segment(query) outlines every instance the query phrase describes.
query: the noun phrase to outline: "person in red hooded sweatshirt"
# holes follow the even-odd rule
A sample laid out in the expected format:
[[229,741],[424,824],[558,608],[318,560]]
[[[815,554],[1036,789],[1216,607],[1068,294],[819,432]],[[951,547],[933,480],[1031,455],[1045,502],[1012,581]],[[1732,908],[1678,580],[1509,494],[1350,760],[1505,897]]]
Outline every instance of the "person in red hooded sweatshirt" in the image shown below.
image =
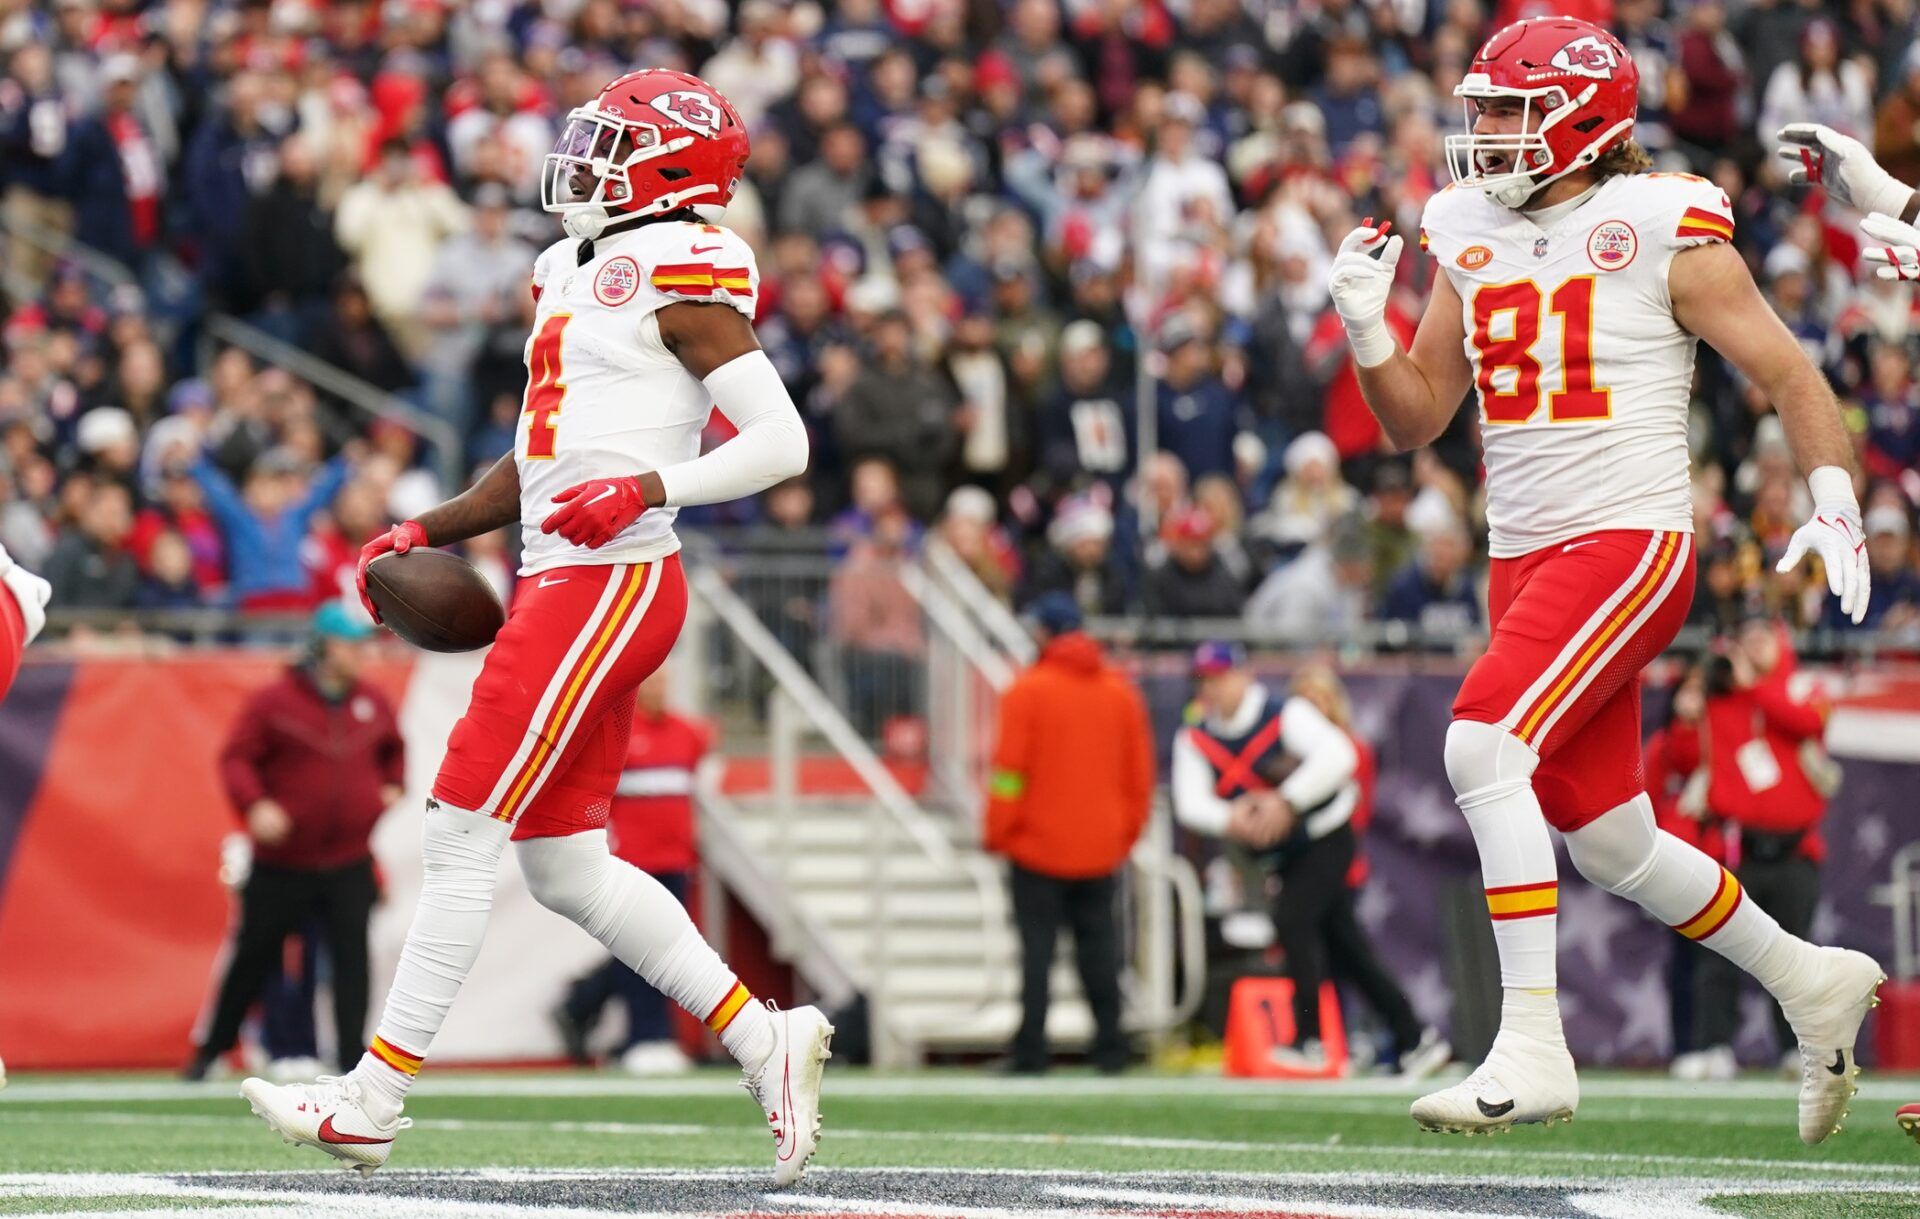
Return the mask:
[[[696,773],[714,744],[711,726],[668,710],[666,670],[661,669],[639,685],[626,756],[609,810],[610,847],[614,856],[648,873],[685,906],[698,860],[693,796]],[[588,1040],[608,1002],[619,998],[627,1012],[626,1038],[618,1054],[622,1068],[634,1075],[661,1075],[685,1072],[694,1066],[675,1041],[667,999],[631,969],[611,956],[602,967],[576,980],[552,1015],[571,1059],[577,1063],[589,1061]]]
[[[1769,617],[1749,617],[1708,668],[1705,720],[1708,781],[1706,804],[1709,816],[1728,822],[1727,862],[1745,894],[1792,935],[1807,936],[1819,896],[1819,867],[1825,851],[1817,829],[1839,777],[1821,744],[1830,707],[1817,689],[1801,690],[1793,680],[1797,662],[1784,627]],[[1737,1027],[1740,975],[1721,957],[1709,954],[1700,960],[1696,974],[1694,1046],[1729,1060]],[[1790,1052],[1796,1040],[1776,1004],[1773,1017],[1781,1046]]]
[[986,850],[1009,859],[1013,913],[1022,946],[1022,1020],[1011,1050],[1009,1069],[1015,1073],[1042,1073],[1050,1060],[1045,1029],[1053,954],[1061,924],[1072,927],[1080,982],[1097,1028],[1090,1056],[1096,1068],[1108,1074],[1123,1070],[1130,1055],[1120,1026],[1118,876],[1146,822],[1155,780],[1154,748],[1144,701],[1132,682],[1109,661],[1098,644],[1083,632],[1080,607],[1067,593],[1048,593],[1036,599],[1027,614],[1041,648],[1038,660],[1017,677],[1001,699],[999,732],[992,758],[984,836]]

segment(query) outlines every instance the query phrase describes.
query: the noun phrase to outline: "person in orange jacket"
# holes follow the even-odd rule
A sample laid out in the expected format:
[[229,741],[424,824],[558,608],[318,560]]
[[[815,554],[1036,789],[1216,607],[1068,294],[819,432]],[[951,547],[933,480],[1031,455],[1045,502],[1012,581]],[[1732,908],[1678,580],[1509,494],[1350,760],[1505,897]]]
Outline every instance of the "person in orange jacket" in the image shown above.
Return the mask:
[[1036,663],[1018,676],[1001,700],[999,735],[993,755],[984,836],[986,850],[1009,859],[1013,911],[1022,947],[1022,1021],[1011,1049],[1009,1069],[1017,1073],[1043,1073],[1049,1060],[1045,1028],[1052,960],[1059,927],[1065,922],[1073,931],[1079,977],[1097,1029],[1091,1059],[1103,1073],[1123,1070],[1130,1054],[1120,1027],[1120,924],[1117,902],[1119,873],[1147,820],[1155,778],[1153,743],[1144,701],[1132,682],[1109,662],[1099,645],[1083,632],[1080,608],[1068,594],[1050,593],[1035,600],[1028,616],[1042,647]]

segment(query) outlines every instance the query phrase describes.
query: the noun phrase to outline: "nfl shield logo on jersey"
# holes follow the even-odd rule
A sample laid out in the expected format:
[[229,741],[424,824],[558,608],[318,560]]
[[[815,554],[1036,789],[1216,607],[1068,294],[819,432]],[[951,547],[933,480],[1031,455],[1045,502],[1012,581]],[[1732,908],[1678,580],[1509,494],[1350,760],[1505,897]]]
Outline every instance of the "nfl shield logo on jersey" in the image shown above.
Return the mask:
[[602,303],[609,306],[617,306],[632,298],[637,290],[640,276],[637,264],[631,257],[620,256],[610,260],[600,268],[596,276],[594,289],[596,298]]
[[1548,239],[1544,236],[1536,239],[1532,252],[1533,256],[1537,259],[1542,259],[1546,257],[1548,252]]
[[1632,262],[1637,252],[1637,240],[1634,230],[1625,221],[1609,220],[1597,226],[1591,233],[1587,247],[1590,260],[1600,271],[1616,271],[1624,268]]

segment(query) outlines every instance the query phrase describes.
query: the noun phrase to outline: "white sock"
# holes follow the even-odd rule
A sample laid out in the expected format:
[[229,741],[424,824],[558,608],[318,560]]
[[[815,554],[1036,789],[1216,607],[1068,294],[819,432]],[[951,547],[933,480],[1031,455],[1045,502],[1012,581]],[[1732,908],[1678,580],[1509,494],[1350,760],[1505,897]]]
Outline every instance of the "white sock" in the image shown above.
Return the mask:
[[1551,991],[1556,987],[1557,865],[1544,817],[1530,781],[1539,759],[1522,741],[1496,726],[1457,719],[1448,729],[1445,759],[1458,804],[1469,824],[1478,853],[1501,966],[1502,984],[1509,990]]
[[1745,897],[1737,878],[1702,852],[1656,827],[1650,799],[1643,793],[1566,836],[1574,864],[1595,883],[1638,904],[1679,933],[1714,950],[1755,977],[1776,997],[1797,978],[1809,944],[1785,932],[1771,916]]
[[733,1057],[750,1073],[759,1070],[775,1048],[771,1014],[750,993],[701,936],[684,907],[653,877],[610,854],[604,829],[555,838],[528,839],[520,843],[517,854],[532,894],[544,905],[578,924],[655,988],[707,1023]]
[[397,1116],[432,1042],[478,956],[492,905],[498,862],[511,833],[511,826],[488,816],[431,802],[423,830],[423,882],[420,897],[373,1041],[351,1075],[362,1087],[363,1105],[383,1125]]

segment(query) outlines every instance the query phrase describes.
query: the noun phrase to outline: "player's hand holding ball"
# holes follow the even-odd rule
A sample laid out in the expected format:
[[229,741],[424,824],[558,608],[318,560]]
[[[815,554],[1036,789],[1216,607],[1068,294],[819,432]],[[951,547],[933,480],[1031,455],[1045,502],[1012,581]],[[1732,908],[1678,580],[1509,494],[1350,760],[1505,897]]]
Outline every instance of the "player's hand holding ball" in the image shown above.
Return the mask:
[[424,528],[412,520],[393,525],[389,531],[374,538],[362,548],[357,565],[356,588],[364,607],[376,623],[382,623],[382,615],[368,594],[367,577],[369,564],[375,559],[388,553],[405,554],[415,546],[427,547],[429,543]]
[[1871,580],[1862,519],[1849,472],[1835,466],[1821,466],[1810,473],[1808,483],[1814,499],[1814,516],[1794,533],[1776,570],[1782,573],[1792,570],[1809,551],[1818,555],[1823,563],[1830,591],[1841,600],[1841,610],[1856,624],[1862,622],[1868,608]]
[[1782,143],[1776,155],[1796,165],[1789,173],[1789,182],[1796,186],[1812,184],[1822,186],[1833,198],[1860,211],[1900,216],[1914,192],[1885,171],[1861,142],[1822,124],[1794,123],[1781,128],[1776,136]]
[[1387,361],[1394,353],[1395,341],[1385,324],[1386,309],[1403,243],[1399,235],[1388,236],[1391,222],[1375,226],[1371,216],[1343,239],[1331,266],[1328,291],[1341,318],[1359,366],[1374,367]]
[[1877,212],[1867,216],[1860,226],[1869,240],[1861,255],[1867,263],[1875,265],[1877,276],[1884,280],[1920,281],[1920,229],[1902,222],[1891,215]]
[[543,534],[558,534],[574,545],[594,549],[604,545],[637,520],[648,507],[640,477],[626,477],[592,479],[560,492],[553,497],[553,502],[563,505],[547,517],[541,527]]

